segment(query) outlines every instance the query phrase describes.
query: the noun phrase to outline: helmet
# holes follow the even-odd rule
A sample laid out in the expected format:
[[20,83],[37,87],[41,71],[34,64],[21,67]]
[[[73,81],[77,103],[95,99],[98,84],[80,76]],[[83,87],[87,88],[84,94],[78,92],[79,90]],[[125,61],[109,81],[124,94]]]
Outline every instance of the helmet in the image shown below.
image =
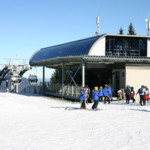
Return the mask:
[[146,86],[143,85],[140,87],[144,88]]
[[98,90],[98,87],[96,86],[93,88],[96,90]]

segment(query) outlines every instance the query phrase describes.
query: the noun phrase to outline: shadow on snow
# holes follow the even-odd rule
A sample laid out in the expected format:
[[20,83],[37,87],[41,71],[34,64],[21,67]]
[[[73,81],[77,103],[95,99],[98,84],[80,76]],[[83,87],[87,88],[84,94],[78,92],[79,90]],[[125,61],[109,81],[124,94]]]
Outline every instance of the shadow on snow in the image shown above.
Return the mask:
[[150,112],[150,110],[142,109],[129,109],[135,111],[136,111],[149,112]]

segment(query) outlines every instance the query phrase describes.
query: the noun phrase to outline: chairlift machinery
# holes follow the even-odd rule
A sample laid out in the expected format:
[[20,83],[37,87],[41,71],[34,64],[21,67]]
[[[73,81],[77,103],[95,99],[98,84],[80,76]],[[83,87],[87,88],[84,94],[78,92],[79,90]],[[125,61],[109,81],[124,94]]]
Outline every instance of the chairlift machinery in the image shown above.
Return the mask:
[[18,92],[18,86],[21,81],[23,74],[30,69],[30,66],[27,64],[25,62],[26,59],[20,59],[11,58],[7,59],[8,63],[4,65],[5,64],[0,64],[6,66],[1,70],[0,75],[0,87],[2,82],[2,81],[6,81],[6,88],[8,89],[8,82],[10,82],[10,90],[7,90],[8,91],[13,91]]
[[13,74],[13,76],[11,78],[11,82],[14,84],[20,83],[21,82],[21,78],[19,74]]

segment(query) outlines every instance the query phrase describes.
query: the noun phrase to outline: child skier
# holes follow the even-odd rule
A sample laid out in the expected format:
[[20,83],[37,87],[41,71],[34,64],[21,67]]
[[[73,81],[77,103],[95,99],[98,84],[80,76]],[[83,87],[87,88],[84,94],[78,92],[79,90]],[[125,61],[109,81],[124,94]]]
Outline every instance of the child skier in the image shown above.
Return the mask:
[[108,86],[109,98],[112,102],[113,101],[112,96],[113,89],[112,89],[111,85]]
[[106,84],[105,83],[105,87],[103,91],[104,95],[104,103],[105,105],[107,100],[110,105],[109,93],[108,89],[108,85]]
[[92,109],[96,111],[97,109],[97,108],[99,101],[99,96],[100,96],[98,91],[98,87],[95,87],[95,89],[93,95],[94,103],[92,107]]
[[127,86],[126,90],[125,88],[126,100],[126,104],[129,104],[130,100],[131,93],[130,88],[130,86]]
[[99,101],[102,102],[103,100],[103,88],[104,87],[100,86],[99,93],[100,97],[99,95]]
[[80,88],[80,99],[81,105],[81,109],[86,109],[85,100],[85,93],[83,88]]
[[134,94],[135,95],[134,87],[131,87],[131,100],[133,100],[132,104],[133,103],[135,102]]
[[147,105],[149,102],[149,90],[147,86],[145,86],[145,90],[146,90],[144,97]]

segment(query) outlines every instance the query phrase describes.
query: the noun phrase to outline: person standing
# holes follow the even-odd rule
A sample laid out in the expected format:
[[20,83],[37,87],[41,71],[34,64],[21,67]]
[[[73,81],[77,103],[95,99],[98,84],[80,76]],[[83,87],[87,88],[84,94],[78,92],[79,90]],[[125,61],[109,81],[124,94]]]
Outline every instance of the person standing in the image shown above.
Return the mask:
[[105,87],[103,91],[104,97],[104,104],[106,104],[107,100],[110,105],[109,93],[108,89],[108,85],[106,84],[105,83]]
[[86,88],[84,89],[85,95],[85,103],[87,103],[88,105],[89,97],[89,92],[88,88]]
[[125,93],[124,88],[122,88],[119,90],[118,91],[119,100],[124,100],[125,98]]
[[98,87],[95,87],[95,89],[93,95],[94,103],[92,107],[92,109],[96,111],[97,109],[97,108],[99,101],[99,96],[100,96],[98,91]]
[[109,98],[112,102],[113,98],[112,100],[112,94],[113,90],[110,84],[108,87],[109,97]]
[[99,93],[100,97],[99,95],[99,101],[102,102],[103,100],[103,88],[104,87],[100,86]]
[[95,89],[91,89],[89,93],[90,93],[89,96],[89,102],[92,103],[93,101],[93,95],[92,97],[94,90]]
[[136,95],[139,94],[140,98],[140,103],[141,107],[143,105],[145,105],[145,100],[144,96],[146,92],[145,87],[144,89],[144,85],[142,85],[140,89],[138,91]]
[[149,103],[149,90],[147,86],[145,86],[146,93],[145,93],[144,97],[147,104]]
[[133,100],[132,104],[133,103],[135,102],[135,97],[134,99],[135,94],[134,87],[131,87],[131,100]]
[[86,109],[85,100],[85,93],[83,88],[80,88],[80,99],[81,105],[81,109]]
[[131,94],[130,87],[128,85],[127,88],[125,90],[126,100],[126,104],[129,104]]

